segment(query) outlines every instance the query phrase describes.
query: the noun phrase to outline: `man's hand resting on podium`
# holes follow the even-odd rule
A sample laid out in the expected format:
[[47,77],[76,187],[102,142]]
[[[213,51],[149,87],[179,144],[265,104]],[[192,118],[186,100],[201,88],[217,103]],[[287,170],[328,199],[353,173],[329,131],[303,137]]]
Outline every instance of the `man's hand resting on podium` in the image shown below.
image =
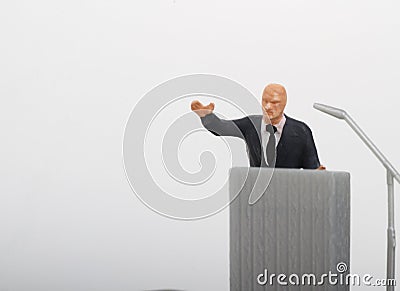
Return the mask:
[[191,103],[191,110],[195,112],[199,117],[203,117],[213,112],[215,105],[214,103],[208,103],[210,104],[206,106],[197,100],[196,100]]

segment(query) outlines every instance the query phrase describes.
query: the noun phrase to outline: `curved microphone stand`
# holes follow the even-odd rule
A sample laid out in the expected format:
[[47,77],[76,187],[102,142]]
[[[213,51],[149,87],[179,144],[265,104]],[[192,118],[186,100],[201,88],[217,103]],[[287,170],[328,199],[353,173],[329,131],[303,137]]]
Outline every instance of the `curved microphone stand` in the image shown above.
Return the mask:
[[[380,161],[387,170],[388,203],[388,217],[387,240],[387,279],[394,282],[395,276],[395,251],[396,241],[394,223],[394,179],[400,184],[400,175],[397,171],[387,159],[367,136],[349,115],[344,110],[318,103],[314,103],[313,107],[318,110],[335,117],[346,121],[349,125],[367,146]],[[387,286],[385,290],[394,291],[394,286]]]

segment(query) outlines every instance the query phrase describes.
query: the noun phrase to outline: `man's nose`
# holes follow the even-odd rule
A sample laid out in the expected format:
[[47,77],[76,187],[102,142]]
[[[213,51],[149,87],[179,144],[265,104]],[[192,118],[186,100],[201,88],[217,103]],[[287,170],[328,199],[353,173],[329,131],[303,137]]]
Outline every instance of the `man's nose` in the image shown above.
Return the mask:
[[266,111],[267,110],[271,108],[270,104],[268,102],[265,106]]

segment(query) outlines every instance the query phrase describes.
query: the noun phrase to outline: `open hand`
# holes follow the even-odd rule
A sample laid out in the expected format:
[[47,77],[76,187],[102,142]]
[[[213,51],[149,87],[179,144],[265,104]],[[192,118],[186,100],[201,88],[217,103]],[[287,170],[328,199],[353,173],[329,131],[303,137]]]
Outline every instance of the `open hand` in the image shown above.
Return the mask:
[[215,105],[214,103],[208,103],[210,104],[206,106],[197,100],[196,100],[191,103],[191,110],[195,112],[199,117],[203,117],[213,112]]

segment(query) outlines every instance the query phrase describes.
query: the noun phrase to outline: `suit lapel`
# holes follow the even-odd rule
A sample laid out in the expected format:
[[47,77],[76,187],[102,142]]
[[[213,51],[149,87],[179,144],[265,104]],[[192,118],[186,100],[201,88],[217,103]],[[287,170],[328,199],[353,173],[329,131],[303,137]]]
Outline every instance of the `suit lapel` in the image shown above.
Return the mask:
[[279,162],[282,163],[285,159],[288,153],[286,145],[287,143],[286,141],[288,138],[289,133],[290,129],[290,125],[287,124],[287,119],[286,122],[283,128],[283,130],[279,141],[277,147],[277,161],[279,156]]
[[290,144],[290,140],[294,137],[298,136],[297,132],[293,130],[292,121],[291,123],[291,118],[286,115],[285,114],[286,120],[285,125],[284,125],[280,140],[277,146],[277,160],[279,156],[279,164],[280,164],[284,163],[289,153],[288,145]]

